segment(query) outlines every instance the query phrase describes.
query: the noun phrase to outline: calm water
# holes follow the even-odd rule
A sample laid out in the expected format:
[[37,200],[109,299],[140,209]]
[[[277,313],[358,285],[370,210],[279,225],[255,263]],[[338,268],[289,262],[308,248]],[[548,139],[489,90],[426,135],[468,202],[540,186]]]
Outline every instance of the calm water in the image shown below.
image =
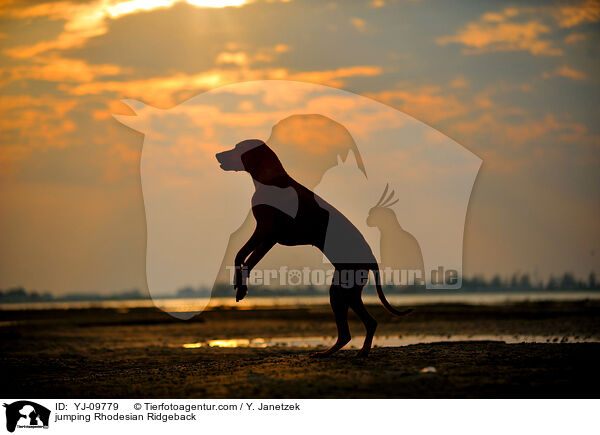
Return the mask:
[[[598,342],[598,337],[569,336],[513,335],[496,335],[474,334],[468,335],[454,334],[452,335],[419,335],[375,336],[373,343],[374,347],[394,347],[425,343],[471,341],[501,341],[508,344],[523,343],[581,343]],[[174,346],[188,349],[209,348],[265,348],[269,347],[284,348],[323,348],[331,346],[335,341],[335,337],[321,336],[311,337],[281,337],[248,339],[244,338],[227,338],[191,343],[186,343]],[[362,347],[364,337],[353,337],[347,348],[358,349]]]
[[[0,310],[24,310],[110,308],[140,308],[156,306],[168,312],[194,312],[217,307],[235,307],[239,309],[250,309],[258,307],[298,307],[330,304],[328,296],[294,297],[250,297],[237,304],[234,297],[226,298],[166,299],[141,300],[95,301],[20,303],[0,304]],[[511,302],[542,301],[567,301],[591,299],[600,301],[600,292],[590,292],[567,291],[563,292],[498,293],[436,294],[422,295],[392,295],[386,296],[392,305],[405,306],[414,306],[426,304],[445,303],[459,303],[477,305],[490,305]],[[379,304],[378,296],[370,295],[363,298],[365,304]]]

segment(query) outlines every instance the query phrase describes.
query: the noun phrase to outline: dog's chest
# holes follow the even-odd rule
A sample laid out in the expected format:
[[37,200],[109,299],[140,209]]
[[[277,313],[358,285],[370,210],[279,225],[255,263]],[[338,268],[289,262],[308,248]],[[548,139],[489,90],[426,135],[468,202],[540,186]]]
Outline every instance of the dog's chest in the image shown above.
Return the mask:
[[255,207],[259,205],[268,205],[284,213],[292,218],[296,218],[298,212],[299,204],[298,195],[295,189],[291,187],[282,188],[275,186],[266,185],[258,183],[256,191],[252,198],[252,207]]

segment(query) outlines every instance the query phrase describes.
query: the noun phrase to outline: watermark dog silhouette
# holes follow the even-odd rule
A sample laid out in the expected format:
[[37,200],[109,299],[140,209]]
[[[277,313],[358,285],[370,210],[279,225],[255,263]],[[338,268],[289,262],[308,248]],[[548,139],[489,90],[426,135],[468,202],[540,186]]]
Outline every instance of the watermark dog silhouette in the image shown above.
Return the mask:
[[215,155],[222,169],[226,171],[245,171],[251,175],[256,190],[252,198],[252,212],[256,221],[256,227],[253,234],[236,255],[234,283],[237,302],[247,295],[247,279],[250,272],[276,243],[288,246],[311,245],[321,250],[335,268],[330,293],[330,303],[333,310],[338,332],[337,340],[330,349],[313,355],[318,356],[328,356],[345,346],[351,338],[347,317],[348,309],[352,308],[367,328],[365,340],[358,356],[367,356],[371,348],[377,322],[366,310],[361,297],[362,289],[368,281],[369,271],[373,272],[378,296],[384,307],[391,313],[399,317],[410,313],[412,309],[400,311],[391,306],[385,297],[381,285],[379,267],[370,247],[361,233],[346,217],[331,205],[288,175],[276,154],[261,140],[252,139],[240,142],[232,149]]

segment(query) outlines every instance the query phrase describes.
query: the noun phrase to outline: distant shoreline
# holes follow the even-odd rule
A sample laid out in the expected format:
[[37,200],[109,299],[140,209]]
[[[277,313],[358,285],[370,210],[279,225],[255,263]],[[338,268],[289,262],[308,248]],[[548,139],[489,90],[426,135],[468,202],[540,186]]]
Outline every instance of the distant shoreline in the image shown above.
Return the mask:
[[[427,289],[421,285],[398,286],[394,285],[383,285],[386,295],[390,295],[481,294],[507,294],[524,293],[589,292],[600,291],[600,282],[597,281],[595,273],[591,272],[586,280],[575,277],[572,273],[565,272],[559,279],[552,276],[545,282],[533,280],[528,274],[515,273],[509,278],[503,278],[498,275],[489,280],[481,276],[463,277],[461,289]],[[232,284],[220,282],[211,288],[186,286],[179,289],[173,294],[151,295],[137,288],[107,294],[93,293],[72,293],[56,295],[49,291],[27,290],[21,286],[15,287],[5,290],[0,289],[0,305],[16,303],[117,301],[169,299],[193,299],[228,298],[233,296]],[[317,297],[328,296],[329,286],[294,285],[279,287],[252,285],[250,293],[255,297],[283,298],[288,297]],[[363,296],[375,295],[374,287],[371,282],[363,289]]]
[[[218,308],[241,309],[313,306],[329,304],[329,297],[323,294],[313,295],[256,296],[251,293],[247,299],[240,303],[236,303],[234,297],[179,298],[175,297],[122,299],[60,300],[25,302],[0,303],[0,311],[23,310],[111,309],[159,308],[168,312],[192,312],[217,309]],[[600,291],[595,290],[577,291],[572,290],[564,291],[506,291],[502,292],[450,291],[431,290],[426,292],[408,292],[401,294],[391,294],[387,297],[392,304],[405,306],[412,305],[445,304],[490,305],[525,302],[596,300],[600,300]],[[363,297],[366,305],[380,305],[379,301],[375,295],[368,294]]]

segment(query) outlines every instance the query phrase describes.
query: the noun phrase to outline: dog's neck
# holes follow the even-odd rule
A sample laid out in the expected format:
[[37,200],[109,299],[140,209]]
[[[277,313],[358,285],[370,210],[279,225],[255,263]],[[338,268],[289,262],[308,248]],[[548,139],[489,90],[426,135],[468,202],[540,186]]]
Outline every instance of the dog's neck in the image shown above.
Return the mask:
[[274,186],[282,188],[289,187],[294,181],[280,164],[275,167],[270,166],[268,167],[262,167],[258,170],[250,172],[255,187],[258,191],[261,185]]
[[252,176],[253,183],[257,191],[261,189],[261,187],[268,186],[272,186],[282,188],[290,187],[294,180],[286,173],[284,173],[274,177],[261,177],[259,178]]

